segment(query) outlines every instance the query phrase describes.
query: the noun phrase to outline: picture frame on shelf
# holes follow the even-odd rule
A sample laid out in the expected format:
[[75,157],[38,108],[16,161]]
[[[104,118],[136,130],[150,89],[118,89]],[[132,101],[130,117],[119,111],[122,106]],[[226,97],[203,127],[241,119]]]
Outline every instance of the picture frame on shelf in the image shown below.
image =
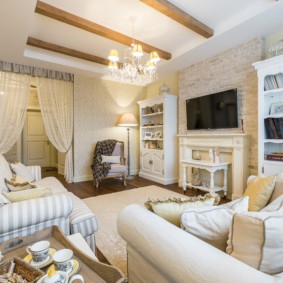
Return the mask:
[[283,114],[283,102],[278,102],[280,103],[275,103],[271,104],[270,111],[270,115],[279,114]]
[[144,134],[144,138],[147,139],[151,139],[152,137],[152,132],[145,132]]

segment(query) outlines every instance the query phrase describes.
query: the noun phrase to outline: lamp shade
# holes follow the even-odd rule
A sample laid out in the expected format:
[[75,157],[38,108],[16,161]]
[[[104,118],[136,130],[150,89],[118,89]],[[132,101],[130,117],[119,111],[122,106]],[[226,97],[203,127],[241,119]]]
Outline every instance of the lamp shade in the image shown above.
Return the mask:
[[108,58],[110,61],[115,62],[119,61],[119,57],[118,52],[117,50],[112,49],[109,54]]
[[132,113],[123,113],[119,118],[118,122],[118,126],[132,127],[137,126],[138,126],[138,122],[134,114]]

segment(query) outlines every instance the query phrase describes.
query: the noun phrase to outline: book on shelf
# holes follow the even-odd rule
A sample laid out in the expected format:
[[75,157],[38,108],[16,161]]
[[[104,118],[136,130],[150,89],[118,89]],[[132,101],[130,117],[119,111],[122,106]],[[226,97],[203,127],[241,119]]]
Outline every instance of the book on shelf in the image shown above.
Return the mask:
[[282,73],[275,75],[275,76],[278,87],[279,88],[283,88],[283,74]]
[[271,154],[267,154],[266,156],[266,160],[277,161],[283,161],[283,155],[277,155]]
[[281,88],[283,88],[283,75],[282,73],[278,73],[280,74],[266,76],[264,80],[264,90],[266,91]]
[[[273,120],[277,134],[279,139],[282,139],[283,138],[282,133],[283,128],[281,129],[280,125],[280,121],[279,119],[281,118],[273,118]],[[282,124],[283,126],[283,121]]]
[[279,137],[275,126],[274,119],[272,118],[268,118],[270,129],[271,127],[271,131],[272,133],[273,139],[279,139]]
[[264,119],[264,121],[266,132],[266,138],[269,139],[283,139],[283,117],[279,118],[268,118]]

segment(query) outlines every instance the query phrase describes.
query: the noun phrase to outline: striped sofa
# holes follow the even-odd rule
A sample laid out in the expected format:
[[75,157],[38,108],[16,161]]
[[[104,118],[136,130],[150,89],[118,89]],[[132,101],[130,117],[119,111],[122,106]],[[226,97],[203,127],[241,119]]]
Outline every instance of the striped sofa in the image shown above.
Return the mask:
[[[47,187],[52,189],[52,196],[18,202],[10,203],[0,207],[0,244],[7,240],[21,236],[25,236],[30,235],[49,226],[58,225],[63,231],[67,235],[78,233],[82,235],[94,252],[95,250],[95,233],[98,228],[96,217],[93,213],[82,200],[78,198],[73,194],[67,191],[61,183],[55,177],[49,177],[41,179],[41,170],[40,166],[28,166],[29,169],[33,175],[35,180],[33,183],[39,187]],[[4,157],[0,153],[0,192],[7,190],[4,182],[4,178],[10,178],[12,173],[8,164]]]

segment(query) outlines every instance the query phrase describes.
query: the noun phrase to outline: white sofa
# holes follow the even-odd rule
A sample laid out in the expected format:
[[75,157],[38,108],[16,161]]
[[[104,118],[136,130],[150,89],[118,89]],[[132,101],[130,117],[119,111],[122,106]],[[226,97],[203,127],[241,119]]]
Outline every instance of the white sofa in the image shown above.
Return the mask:
[[[6,241],[19,236],[26,236],[32,234],[49,226],[58,225],[63,231],[67,235],[78,233],[82,234],[84,238],[93,251],[95,251],[95,233],[98,228],[96,217],[92,211],[87,206],[84,202],[73,194],[67,191],[65,187],[54,177],[48,177],[41,179],[41,170],[40,166],[29,166],[28,168],[31,172],[35,180],[33,183],[39,187],[51,188],[52,196],[11,203],[5,205],[0,208],[0,244]],[[10,177],[12,173],[10,168],[4,157],[0,153],[0,192],[7,190],[4,182],[4,178]]]
[[[283,274],[272,276],[261,272],[247,265],[188,233],[166,221],[148,210],[142,206],[134,204],[126,207],[120,214],[118,220],[118,231],[122,238],[127,242],[128,262],[128,274],[129,282],[139,283],[140,282],[156,282],[161,283],[165,282],[208,283],[256,283],[283,282]],[[283,187],[275,188],[272,200],[282,193]]]

